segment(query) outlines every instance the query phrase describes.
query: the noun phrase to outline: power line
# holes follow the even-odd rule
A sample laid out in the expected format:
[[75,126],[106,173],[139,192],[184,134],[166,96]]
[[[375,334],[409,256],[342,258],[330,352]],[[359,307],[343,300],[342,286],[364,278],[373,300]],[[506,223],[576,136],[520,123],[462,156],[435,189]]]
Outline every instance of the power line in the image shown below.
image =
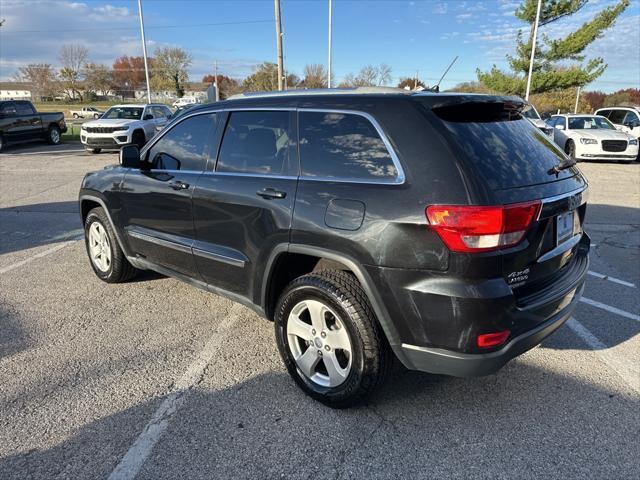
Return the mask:
[[[252,20],[248,21],[221,22],[213,23],[192,24],[170,25],[145,26],[146,30],[153,29],[191,28],[214,26],[237,25],[248,24],[273,23],[275,20]],[[65,29],[62,31],[67,32],[90,32],[95,31],[136,30],[140,27],[97,27],[93,28]],[[17,34],[48,33],[60,33],[59,29],[55,30],[26,30],[2,31],[2,35]]]

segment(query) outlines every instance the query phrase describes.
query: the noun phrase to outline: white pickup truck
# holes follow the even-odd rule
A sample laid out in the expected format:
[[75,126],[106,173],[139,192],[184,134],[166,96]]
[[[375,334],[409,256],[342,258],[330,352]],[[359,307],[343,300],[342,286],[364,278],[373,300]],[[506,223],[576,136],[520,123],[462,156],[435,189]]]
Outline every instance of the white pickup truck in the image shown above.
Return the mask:
[[94,107],[90,106],[88,107],[83,107],[78,110],[70,110],[70,114],[74,119],[81,118],[92,118],[97,119],[101,117],[104,112],[100,111]]

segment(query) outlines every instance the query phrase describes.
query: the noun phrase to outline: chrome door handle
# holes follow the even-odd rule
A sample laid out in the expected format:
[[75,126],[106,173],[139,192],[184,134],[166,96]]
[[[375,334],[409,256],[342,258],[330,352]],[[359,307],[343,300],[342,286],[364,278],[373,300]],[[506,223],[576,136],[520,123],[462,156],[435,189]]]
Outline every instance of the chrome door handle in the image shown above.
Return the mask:
[[181,181],[173,181],[168,184],[170,188],[174,189],[175,190],[183,190],[188,189],[190,185]]
[[261,197],[267,199],[282,199],[286,197],[286,192],[276,190],[272,188],[264,188],[264,189],[257,191],[256,194]]

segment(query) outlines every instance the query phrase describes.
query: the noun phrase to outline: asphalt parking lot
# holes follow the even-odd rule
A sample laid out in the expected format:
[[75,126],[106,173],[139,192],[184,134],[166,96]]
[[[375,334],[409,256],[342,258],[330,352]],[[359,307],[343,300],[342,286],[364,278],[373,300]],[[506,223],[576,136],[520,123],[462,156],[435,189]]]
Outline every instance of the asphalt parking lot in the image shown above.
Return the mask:
[[84,173],[118,161],[115,154],[90,155],[74,145],[9,148],[0,158],[0,479],[191,478],[538,478],[637,478],[640,474],[640,316],[640,164],[580,164],[591,184],[587,226],[593,242],[591,271],[583,300],[571,321],[541,346],[514,360],[497,374],[478,379],[456,379],[398,370],[385,389],[364,407],[336,412],[313,401],[297,389],[282,366],[273,338],[272,325],[238,304],[150,272],[125,285],[108,285],[95,278],[86,255],[76,201],[79,185]]

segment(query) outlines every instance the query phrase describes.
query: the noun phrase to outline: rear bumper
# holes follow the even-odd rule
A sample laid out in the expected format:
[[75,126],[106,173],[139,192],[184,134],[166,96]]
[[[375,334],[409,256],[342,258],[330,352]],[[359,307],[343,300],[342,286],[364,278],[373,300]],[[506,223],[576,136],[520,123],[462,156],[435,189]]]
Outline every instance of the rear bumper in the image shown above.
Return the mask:
[[[537,286],[511,288],[504,278],[474,281],[449,277],[445,274],[421,271],[383,268],[369,268],[369,272],[378,285],[378,289],[388,310],[399,339],[391,345],[396,355],[407,368],[427,372],[461,377],[485,375],[495,372],[511,359],[534,347],[563,324],[572,314],[582,293],[589,264],[588,254],[590,241],[586,234],[582,234],[579,243],[557,258],[571,258],[554,279]],[[477,335],[510,330],[510,337],[505,345],[491,349],[481,349],[476,344]]]
[[496,372],[509,361],[540,344],[544,339],[553,333],[569,319],[584,289],[583,284],[579,289],[574,291],[572,300],[567,307],[537,327],[514,338],[505,346],[499,350],[484,354],[468,354],[435,348],[421,347],[403,343],[400,348],[403,361],[408,368],[438,374],[442,374],[459,377],[471,377],[487,375]]

